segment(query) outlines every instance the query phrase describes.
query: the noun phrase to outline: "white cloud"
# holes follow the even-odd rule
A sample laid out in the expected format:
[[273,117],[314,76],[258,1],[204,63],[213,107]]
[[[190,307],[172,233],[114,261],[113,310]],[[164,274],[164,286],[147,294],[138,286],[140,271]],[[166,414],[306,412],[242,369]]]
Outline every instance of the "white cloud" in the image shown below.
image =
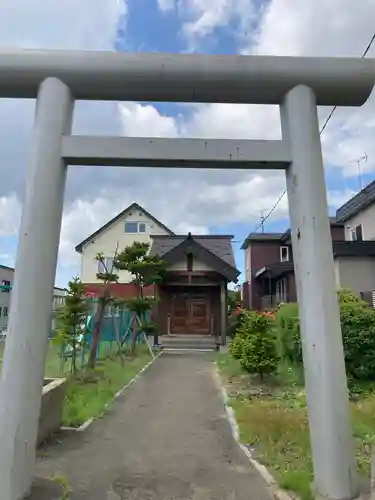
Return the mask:
[[192,137],[217,138],[256,139],[279,139],[281,136],[279,111],[275,105],[270,107],[259,105],[221,104],[216,103],[196,106],[195,111],[185,123],[181,125],[183,135]]
[[354,191],[350,189],[345,189],[341,191],[339,190],[332,190],[328,191],[327,195],[329,207],[334,210],[336,210],[345,203],[352,197],[355,195],[355,191]]
[[28,0],[2,0],[0,4],[0,47],[39,48],[88,49],[94,50],[99,49],[112,49],[120,16],[126,15],[126,0],[39,0],[35,2]]
[[123,136],[154,137],[178,137],[178,130],[175,118],[161,115],[153,105],[142,105],[135,103],[121,103],[119,107],[123,128]]
[[[40,0],[33,2],[26,0],[1,0],[0,5],[0,50],[13,48],[113,50],[119,21],[124,26],[126,22],[126,12],[127,0],[64,0]],[[0,173],[1,177],[0,196],[0,236],[11,236],[18,232],[20,217],[22,193],[23,193],[34,109],[34,102],[22,100],[0,100]],[[78,102],[76,108],[75,131],[99,133],[119,133],[121,129],[116,103],[96,103]],[[72,252],[66,248],[67,235],[74,227],[74,223],[70,222],[73,214],[78,214],[69,208],[69,202],[64,215],[60,254],[65,265],[72,262]],[[70,204],[82,191],[82,182],[86,176],[78,176],[73,173],[69,175],[70,181],[67,197]]]
[[[188,41],[190,49],[195,49],[201,40],[208,36],[213,34],[218,28],[223,28],[232,30],[232,34],[236,37],[239,33],[244,35],[249,31],[256,20],[256,12],[254,0],[158,0],[159,8],[163,11],[167,11],[175,8],[178,12],[182,20],[182,31]],[[233,22],[234,24],[233,28],[230,27]]]
[[157,0],[157,3],[160,10],[165,11],[172,10],[175,6],[175,0]]
[[308,56],[357,56],[363,51],[374,31],[373,19],[375,14],[375,2],[371,0],[362,0],[359,5],[350,0],[306,0],[302,2],[298,0],[271,0],[264,11],[259,28],[255,47],[248,47],[248,52],[267,55]]
[[[302,2],[298,0],[272,0],[264,11],[256,39],[256,44],[250,44],[242,52],[267,55],[290,56],[361,56],[374,33],[375,0],[363,0],[358,5],[349,0],[310,0]],[[357,164],[352,161],[367,154],[369,160],[361,165],[362,173],[375,171],[375,144],[373,140],[375,132],[375,98],[374,94],[362,108],[337,109],[322,137],[324,156],[326,163],[339,168],[347,178],[358,176]],[[367,56],[375,56],[375,43]]]
[[0,236],[11,236],[16,234],[18,230],[20,222],[21,210],[21,205],[15,193],[12,193],[8,196],[4,196],[0,197]]
[[182,222],[178,224],[173,229],[176,234],[188,234],[189,232],[194,235],[205,235],[209,234],[209,229],[207,226],[203,225],[193,225],[186,222]]

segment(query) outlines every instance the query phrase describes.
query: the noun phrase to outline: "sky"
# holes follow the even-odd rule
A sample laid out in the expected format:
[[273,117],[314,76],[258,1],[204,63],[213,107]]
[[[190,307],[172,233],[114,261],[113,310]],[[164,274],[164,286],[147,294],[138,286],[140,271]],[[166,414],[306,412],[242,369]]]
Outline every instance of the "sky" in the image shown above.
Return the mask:
[[[124,51],[292,56],[360,56],[374,33],[375,0],[251,0],[79,0],[0,0],[0,48],[77,49]],[[73,249],[82,240],[122,210],[135,201],[177,233],[233,234],[237,268],[243,269],[242,241],[259,223],[261,216],[269,211],[285,188],[285,178],[283,172],[147,169],[141,168],[71,167],[68,174],[60,243],[56,285],[65,286],[70,278],[79,273],[79,256]],[[179,104],[124,102],[80,102],[76,103],[73,133],[96,135],[262,139],[277,139],[281,137],[278,109],[274,107],[221,104]],[[361,188],[356,159],[367,155],[367,161],[361,163],[362,185],[375,179],[375,98],[373,94],[362,108],[337,109],[322,136],[329,208],[331,214]],[[0,264],[14,265],[25,184],[35,103],[31,100],[0,99]],[[288,204],[285,196],[265,225],[266,232],[288,228]],[[328,107],[319,110],[321,125],[330,111]],[[375,43],[367,56],[375,57]]]

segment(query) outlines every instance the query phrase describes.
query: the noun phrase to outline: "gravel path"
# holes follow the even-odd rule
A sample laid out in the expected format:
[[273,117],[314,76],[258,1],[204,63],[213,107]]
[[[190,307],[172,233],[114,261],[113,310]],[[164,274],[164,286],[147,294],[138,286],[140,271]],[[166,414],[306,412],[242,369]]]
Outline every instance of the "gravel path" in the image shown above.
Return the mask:
[[[69,433],[40,451],[37,466],[37,475],[43,477],[62,476],[66,478],[72,490],[70,500],[272,500],[271,495],[257,471],[253,469],[232,437],[230,427],[225,417],[223,405],[214,380],[212,363],[205,354],[168,354],[161,356],[141,378],[119,399],[105,418],[98,420],[83,433]],[[53,499],[39,490],[31,497],[40,500]]]

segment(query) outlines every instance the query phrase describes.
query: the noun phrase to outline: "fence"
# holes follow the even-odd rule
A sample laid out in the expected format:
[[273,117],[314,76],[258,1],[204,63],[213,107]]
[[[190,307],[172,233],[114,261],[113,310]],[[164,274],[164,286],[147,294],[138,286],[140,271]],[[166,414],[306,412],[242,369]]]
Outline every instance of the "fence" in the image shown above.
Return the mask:
[[[127,309],[108,305],[105,310],[100,329],[100,337],[98,347],[97,356],[103,355],[103,350],[111,352],[113,344],[117,347],[119,339],[124,347],[129,346],[132,341],[132,335],[133,313]],[[88,309],[89,311],[85,319],[85,323],[82,328],[83,334],[78,336],[77,341],[81,345],[80,349],[81,363],[84,364],[86,355],[91,348],[93,340],[93,332],[96,312],[98,305],[98,298],[87,298]],[[72,351],[72,345],[66,344],[62,346],[61,354],[62,358],[70,357]],[[145,343],[145,336],[139,332],[136,339],[136,344],[141,344]],[[150,313],[146,313],[144,320],[149,323],[150,317]],[[54,332],[52,332],[52,340],[54,336]]]

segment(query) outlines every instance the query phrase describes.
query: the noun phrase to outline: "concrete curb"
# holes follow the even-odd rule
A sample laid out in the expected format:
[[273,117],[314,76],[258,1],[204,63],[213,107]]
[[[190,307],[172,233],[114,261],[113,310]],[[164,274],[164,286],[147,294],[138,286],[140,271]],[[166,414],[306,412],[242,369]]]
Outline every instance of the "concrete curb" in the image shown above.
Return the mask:
[[100,416],[96,417],[91,417],[87,420],[80,426],[78,428],[66,426],[59,428],[64,431],[68,431],[81,432],[85,431],[93,422],[94,420],[102,417],[109,406],[113,404],[117,399],[141,377],[141,375],[145,373],[149,368],[163,353],[163,351],[161,351],[150,361],[125,385],[118,391],[116,393],[113,399],[108,402],[105,406]]
[[280,488],[271,473],[267,469],[266,467],[253,458],[250,450],[240,442],[239,429],[238,424],[235,417],[235,413],[232,407],[228,405],[229,397],[218,369],[217,365],[215,365],[214,376],[216,383],[223,401],[227,419],[230,425],[234,439],[248,459],[251,464],[259,473],[270,489],[273,497],[278,500],[298,500],[297,496],[293,494],[293,498],[285,491]]

